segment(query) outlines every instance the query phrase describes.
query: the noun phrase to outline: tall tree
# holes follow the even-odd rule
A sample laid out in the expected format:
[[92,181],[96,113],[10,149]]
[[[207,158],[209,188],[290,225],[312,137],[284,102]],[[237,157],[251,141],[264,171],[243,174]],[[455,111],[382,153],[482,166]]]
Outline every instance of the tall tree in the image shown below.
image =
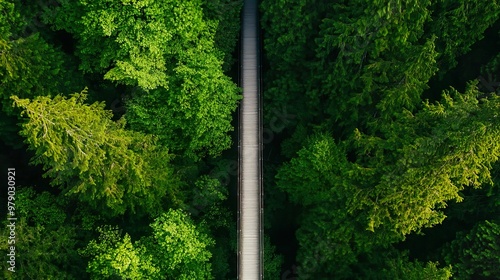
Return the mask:
[[11,105],[10,96],[16,95],[22,98],[31,98],[42,95],[47,95],[53,92],[59,92],[63,90],[76,90],[82,87],[81,75],[74,71],[63,52],[48,43],[37,33],[32,32],[19,11],[20,7],[18,1],[0,0],[0,13],[0,79],[0,101],[1,107],[0,116],[0,134],[3,141],[12,146],[19,146],[19,140],[16,136],[18,130],[15,124],[18,120],[18,112]]
[[[497,0],[476,4],[469,1],[381,1],[354,1],[342,2],[289,0],[285,1],[263,1],[261,6],[263,13],[263,27],[265,31],[265,48],[270,70],[266,75],[267,118],[272,117],[272,111],[285,105],[297,117],[297,121],[307,127],[321,126],[335,129],[337,139],[345,138],[357,127],[376,133],[381,122],[390,121],[403,109],[418,110],[421,103],[421,95],[428,87],[427,82],[442,68],[445,72],[455,65],[456,58],[467,52],[472,44],[483,37],[484,30],[498,20],[499,12]],[[297,126],[293,122],[287,125],[293,131]]]
[[[223,72],[222,67],[224,54],[216,47],[215,40],[219,17],[209,10],[209,16],[204,15],[202,0],[178,1],[171,0],[153,1],[141,1],[137,0],[125,1],[91,1],[82,0],[73,2],[64,2],[45,17],[57,29],[63,29],[73,34],[78,39],[77,52],[82,61],[81,69],[86,72],[104,74],[104,78],[122,84],[140,87],[143,91],[134,96],[128,106],[127,121],[134,130],[159,136],[163,144],[174,152],[195,159],[205,155],[219,155],[221,151],[228,148],[231,142],[227,133],[232,130],[231,115],[234,111],[240,98],[238,88]],[[227,43],[221,43],[220,49],[228,50]],[[227,7],[221,2],[214,2],[213,5]],[[232,7],[230,12],[235,13]]]
[[123,213],[127,209],[133,210],[138,206],[151,211],[159,207],[160,200],[168,193],[172,199],[176,197],[174,179],[169,162],[171,157],[165,149],[158,148],[155,144],[155,138],[141,133],[125,130],[123,121],[115,122],[111,120],[112,113],[104,109],[104,103],[84,104],[87,95],[83,92],[67,98],[58,95],[52,99],[48,97],[38,97],[32,100],[13,97],[15,105],[23,109],[22,114],[28,118],[22,125],[21,135],[26,138],[26,142],[35,153],[32,164],[42,164],[47,176],[52,178],[52,184],[60,186],[65,193],[76,196],[97,208],[103,205],[108,208],[110,213]]
[[[496,96],[479,100],[481,94],[472,82],[464,94],[460,94],[454,90],[445,93],[442,102],[433,105],[425,103],[422,111],[414,115],[408,112],[399,116],[398,121],[385,126],[379,136],[369,136],[358,132],[352,139],[336,144],[333,138],[325,134],[311,137],[306,145],[290,163],[284,165],[278,173],[278,186],[288,193],[292,201],[305,207],[297,235],[302,250],[299,254],[299,260],[304,263],[304,269],[329,272],[338,277],[350,277],[350,265],[356,262],[359,255],[368,252],[377,246],[386,246],[402,239],[409,234],[442,222],[445,217],[441,209],[451,200],[461,201],[460,191],[467,187],[479,187],[483,184],[491,183],[490,168],[500,155],[500,128],[496,113],[500,105],[500,98]],[[311,259],[316,262],[312,248],[317,248],[323,257],[317,267],[307,263]],[[328,266],[329,262],[335,262],[336,266]]]
[[456,58],[468,52],[473,44],[484,37],[484,31],[500,18],[500,2],[496,0],[481,2],[466,0],[452,1],[454,0],[442,0],[434,2],[433,6],[434,12],[432,16],[433,21],[428,24],[432,33],[437,34],[437,49],[440,54],[438,61],[441,75],[457,65]]

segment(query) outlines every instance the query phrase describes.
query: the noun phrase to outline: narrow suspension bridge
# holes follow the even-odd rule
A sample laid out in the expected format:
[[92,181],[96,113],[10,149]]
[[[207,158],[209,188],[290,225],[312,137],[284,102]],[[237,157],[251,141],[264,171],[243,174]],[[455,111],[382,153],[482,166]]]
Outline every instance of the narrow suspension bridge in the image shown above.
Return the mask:
[[239,160],[238,215],[238,280],[254,280],[263,278],[263,201],[262,158],[262,112],[260,88],[259,34],[258,29],[258,0],[245,0],[242,14],[241,47],[240,64],[241,68],[240,83],[243,89],[243,98],[239,110]]

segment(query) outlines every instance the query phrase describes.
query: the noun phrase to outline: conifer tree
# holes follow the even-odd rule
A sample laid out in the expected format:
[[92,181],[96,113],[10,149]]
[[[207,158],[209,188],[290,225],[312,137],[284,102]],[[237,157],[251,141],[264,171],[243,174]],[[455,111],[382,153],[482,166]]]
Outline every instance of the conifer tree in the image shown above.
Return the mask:
[[85,91],[66,98],[59,95],[53,98],[45,97],[38,97],[32,100],[13,97],[14,104],[22,109],[22,113],[27,119],[22,125],[21,135],[26,138],[26,142],[35,154],[32,160],[32,164],[41,164],[46,171],[45,176],[52,178],[52,184],[59,186],[67,195],[75,195],[97,208],[102,205],[112,213],[124,213],[127,208],[134,211],[137,206],[150,210],[157,209],[160,201],[167,193],[175,197],[175,185],[169,161],[171,157],[165,149],[160,149],[156,146],[154,137],[140,133],[126,130],[123,121],[113,122],[111,111],[104,110],[104,103],[85,104],[86,95]]

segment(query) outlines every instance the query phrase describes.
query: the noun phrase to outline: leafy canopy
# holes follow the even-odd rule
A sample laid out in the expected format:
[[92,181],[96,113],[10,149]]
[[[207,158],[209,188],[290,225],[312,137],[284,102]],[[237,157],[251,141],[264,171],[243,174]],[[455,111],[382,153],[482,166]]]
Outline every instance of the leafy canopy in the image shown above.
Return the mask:
[[171,157],[165,149],[159,149],[155,144],[155,138],[141,133],[124,130],[124,122],[115,122],[111,120],[112,115],[111,111],[104,110],[104,103],[84,104],[87,95],[83,92],[74,94],[69,99],[59,95],[53,98],[45,97],[38,97],[32,100],[13,97],[14,105],[23,109],[22,113],[27,119],[22,125],[21,135],[26,138],[26,142],[35,153],[32,164],[42,164],[46,171],[45,175],[52,178],[52,184],[60,186],[67,194],[76,196],[97,208],[102,204],[115,213],[122,213],[127,209],[135,210],[136,205],[151,210],[158,207],[160,199],[165,196],[166,192],[175,186],[169,162]]
[[128,279],[214,279],[211,275],[211,267],[209,261],[211,257],[208,247],[215,245],[213,241],[204,231],[203,227],[195,225],[188,215],[179,210],[171,210],[160,215],[151,225],[153,232],[151,236],[144,237],[133,243],[128,233],[122,238],[120,233],[116,228],[106,227],[99,229],[100,235],[99,240],[92,240],[82,254],[92,257],[87,269],[94,279],[106,279],[116,277]]

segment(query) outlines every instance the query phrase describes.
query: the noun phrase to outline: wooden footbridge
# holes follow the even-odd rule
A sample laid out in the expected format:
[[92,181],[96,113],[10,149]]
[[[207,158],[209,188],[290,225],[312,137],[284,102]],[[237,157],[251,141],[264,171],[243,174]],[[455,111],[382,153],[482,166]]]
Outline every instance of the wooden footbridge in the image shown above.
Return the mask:
[[239,110],[239,163],[238,212],[238,280],[255,280],[263,278],[263,198],[262,161],[262,122],[260,84],[259,37],[258,26],[258,0],[245,0],[242,15],[240,69],[240,84],[243,90],[243,98]]

